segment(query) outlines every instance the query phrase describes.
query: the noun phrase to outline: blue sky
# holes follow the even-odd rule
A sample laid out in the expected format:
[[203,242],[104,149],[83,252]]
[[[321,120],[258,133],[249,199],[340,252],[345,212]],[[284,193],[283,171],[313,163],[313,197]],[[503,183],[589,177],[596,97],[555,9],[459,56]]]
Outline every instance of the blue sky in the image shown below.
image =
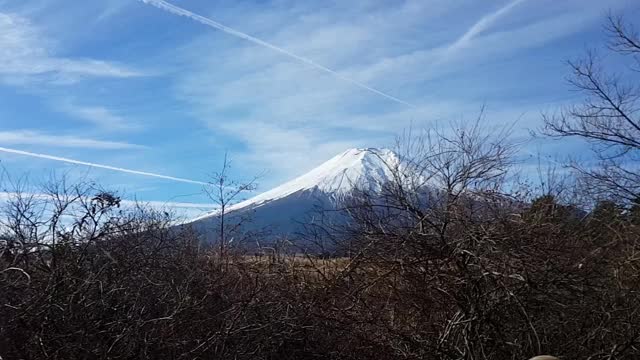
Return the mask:
[[[505,127],[517,120],[514,136],[523,136],[540,125],[540,112],[553,110],[577,100],[566,83],[566,60],[580,57],[586,49],[603,46],[602,23],[608,10],[638,17],[640,4],[632,0],[556,0],[476,1],[472,0],[236,1],[173,0],[173,4],[260,39],[335,71],[338,76],[316,69],[289,56],[136,0],[67,1],[61,0],[0,1],[0,147],[200,181],[219,167],[226,150],[233,160],[233,175],[240,179],[261,173],[260,191],[301,174],[349,147],[388,146],[402,129],[443,124],[451,120],[473,119],[485,104],[487,127]],[[199,185],[147,176],[69,164],[53,160],[0,152],[3,167],[15,178],[27,172],[32,180],[44,178],[52,172],[95,178],[105,186],[123,191],[127,197],[148,201],[207,203]],[[541,149],[548,154],[580,153],[584,148],[573,142],[545,143]],[[407,106],[339,78],[346,77],[415,106]],[[540,142],[525,145],[529,152],[541,150]]]

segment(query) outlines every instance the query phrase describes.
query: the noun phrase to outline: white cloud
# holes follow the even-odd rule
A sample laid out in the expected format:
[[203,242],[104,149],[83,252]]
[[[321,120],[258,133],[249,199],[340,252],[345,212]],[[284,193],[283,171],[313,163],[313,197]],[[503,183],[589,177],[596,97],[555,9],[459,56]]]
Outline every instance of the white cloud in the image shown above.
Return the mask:
[[127,7],[132,5],[134,3],[130,0],[106,0],[99,3],[104,6],[100,14],[96,17],[96,21],[105,21],[112,17],[118,15],[126,9]]
[[[400,104],[410,106],[414,106],[409,103],[385,92],[353,79],[345,75],[323,65],[307,57],[299,55],[283,48],[270,43],[219,23],[209,18],[204,17],[174,5],[162,0],[140,0],[144,3],[149,4],[179,16],[183,16],[234,36],[282,54],[298,62],[331,75],[337,79],[348,83],[382,97]],[[335,36],[341,33],[340,29],[336,29],[331,35]],[[311,39],[310,43],[322,44]]]
[[13,131],[0,131],[0,144],[5,145],[31,145],[52,147],[73,148],[96,149],[112,150],[125,149],[142,149],[144,146],[124,142],[120,142],[100,140],[83,137],[68,135],[54,135],[32,130],[15,130]]
[[[149,201],[122,199],[120,205],[126,209],[132,209],[138,205],[158,211],[166,211],[172,214],[177,222],[184,220],[191,219],[204,213],[215,211],[219,206],[215,204],[207,203],[176,202],[168,201]],[[0,191],[0,208],[13,200],[14,202],[18,197],[25,198],[29,198],[43,202],[54,201],[53,197],[49,194],[38,192],[20,192]],[[42,203],[35,206],[42,207]],[[90,200],[88,198],[84,200]]]
[[525,0],[513,0],[506,5],[491,13],[484,16],[470,27],[464,34],[444,49],[444,55],[445,57],[456,51],[469,45],[472,40],[480,34],[488,29],[502,17],[509,13],[510,11]]
[[89,123],[103,130],[114,131],[136,130],[140,128],[139,124],[135,123],[131,120],[115,113],[111,110],[105,107],[99,106],[83,106],[68,102],[57,105],[53,105],[61,111],[73,117]]
[[[122,204],[129,206],[133,206],[137,204],[146,205],[156,208],[188,208],[205,210],[206,209],[217,209],[219,206],[215,204],[207,203],[180,202],[164,201],[153,201],[133,200],[123,199]],[[20,193],[16,192],[0,191],[0,201],[9,201],[19,196],[26,197],[31,197],[45,200],[49,199],[53,200],[52,196],[46,193],[22,192]]]
[[[351,138],[347,140],[334,137],[329,134],[322,135],[315,129],[295,129],[267,123],[231,123],[223,125],[225,130],[230,135],[241,138],[245,141],[248,148],[247,152],[233,155],[233,161],[257,170],[257,174],[267,170],[268,179],[278,181],[283,179],[278,177],[283,175],[288,176],[300,174],[312,167],[319,165],[329,157],[339,153],[348,148],[367,145],[372,140],[363,138],[358,141]],[[267,183],[262,185],[275,185],[275,183]]]
[[[436,47],[411,51],[402,54],[385,57],[376,62],[364,66],[354,65],[348,70],[356,74],[355,77],[363,81],[374,82],[385,82],[405,86],[410,86],[439,78],[443,78],[461,70],[493,61],[500,61],[528,49],[538,48],[576,33],[602,19],[602,9],[595,7],[585,7],[578,11],[574,9],[531,21],[521,21],[514,27],[507,29],[495,29],[489,32],[490,26],[495,26],[498,19],[490,14],[491,22],[481,20],[474,25],[462,36],[450,42]],[[534,62],[530,60],[523,62],[523,66]],[[483,25],[479,28],[474,28],[479,23]],[[510,5],[521,4],[521,0]],[[505,12],[500,15],[506,16]]]
[[83,58],[72,58],[55,55],[53,51],[54,45],[52,41],[46,37],[46,33],[22,16],[14,14],[0,13],[0,78],[6,82],[18,84],[33,81],[41,81],[45,80],[50,83],[70,83],[86,77],[105,77],[126,78],[144,75],[140,72],[112,62]]

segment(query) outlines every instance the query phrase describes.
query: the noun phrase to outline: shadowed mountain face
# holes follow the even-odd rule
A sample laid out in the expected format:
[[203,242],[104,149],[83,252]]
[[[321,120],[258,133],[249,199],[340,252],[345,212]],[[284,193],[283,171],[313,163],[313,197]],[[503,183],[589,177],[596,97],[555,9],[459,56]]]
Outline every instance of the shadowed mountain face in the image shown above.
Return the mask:
[[[225,216],[232,225],[242,221],[242,231],[265,233],[246,245],[265,245],[256,241],[269,242],[276,238],[293,238],[297,234],[304,230],[304,225],[314,221],[314,217],[319,216],[320,210],[330,210],[336,207],[341,196],[349,193],[356,188],[374,191],[379,190],[382,185],[392,179],[391,169],[398,164],[399,160],[395,153],[387,149],[364,148],[366,149],[350,149],[338,155],[305,174],[259,195],[229,207]],[[206,214],[189,222],[194,229],[200,233],[206,242],[216,242],[219,225],[219,216],[216,212]]]

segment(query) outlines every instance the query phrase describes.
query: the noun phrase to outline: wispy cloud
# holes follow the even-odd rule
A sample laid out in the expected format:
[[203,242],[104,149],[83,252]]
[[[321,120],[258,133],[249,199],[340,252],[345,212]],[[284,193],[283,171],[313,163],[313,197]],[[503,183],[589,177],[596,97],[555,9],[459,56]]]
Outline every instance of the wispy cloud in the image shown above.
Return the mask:
[[51,83],[69,83],[85,77],[108,77],[123,78],[134,77],[144,75],[141,72],[116,63],[93,59],[56,56],[53,52],[53,42],[47,38],[45,33],[27,19],[19,15],[0,12],[0,78],[6,82],[16,83],[39,80],[45,80]]
[[511,11],[518,5],[524,2],[524,0],[513,0],[506,5],[493,12],[483,16],[480,20],[475,23],[461,36],[448,46],[446,48],[443,55],[445,57],[458,50],[467,46],[473,39],[496,23],[499,19],[507,14]]
[[108,0],[100,3],[104,8],[96,18],[96,21],[105,21],[114,16],[124,11],[126,7],[130,6],[133,2],[129,0]]
[[[604,9],[589,2],[580,3],[569,1],[551,7],[549,16],[526,16],[526,12],[520,10],[518,20],[507,29],[499,28],[501,22],[507,22],[509,15],[515,16],[517,9],[534,3],[523,0],[515,0],[493,12],[484,15],[463,31],[461,36],[445,41],[437,46],[413,50],[382,57],[369,64],[354,66],[353,72],[357,78],[366,81],[383,81],[400,86],[418,86],[437,79],[447,79],[456,73],[465,72],[470,77],[468,70],[475,66],[491,63],[498,63],[529,49],[540,48],[577,33],[597,22],[602,16]],[[521,59],[522,66],[531,66],[537,59]],[[495,81],[508,82],[499,78],[499,69],[493,69]],[[612,0],[611,7],[620,1]],[[560,57],[558,63],[564,60]]]
[[65,102],[54,106],[59,110],[73,117],[89,123],[102,130],[115,131],[135,130],[140,129],[140,125],[125,117],[117,114],[105,107],[101,106],[84,106],[69,102]]
[[231,35],[248,41],[252,43],[280,53],[299,62],[319,70],[330,74],[340,80],[351,84],[385,98],[404,105],[413,107],[413,105],[406,101],[346,76],[337,71],[322,65],[306,57],[298,55],[283,48],[227,26],[210,19],[181,8],[162,0],[139,0],[146,4],[149,4],[179,16],[184,16],[208,26],[225,32]]
[[[158,211],[162,211],[170,213],[176,224],[180,224],[187,220],[192,219],[205,213],[210,213],[217,210],[218,206],[214,204],[206,203],[162,201],[144,201],[138,200],[122,199],[120,203],[122,209],[132,209],[137,206]],[[0,206],[3,206],[10,202],[18,199],[18,197],[38,200],[39,204],[35,206],[42,208],[48,202],[56,202],[52,195],[38,192],[16,192],[0,191]],[[73,215],[63,217],[66,219],[73,220]],[[90,201],[90,198],[85,198],[84,201]],[[69,214],[73,213],[72,210]]]
[[124,168],[107,165],[88,162],[46,154],[29,152],[17,149],[8,148],[4,147],[0,147],[0,152],[49,160],[68,163],[78,165],[115,171],[125,173],[149,177],[159,178],[161,179],[185,183],[201,185],[209,185],[208,183],[184,178],[170,176],[154,173],[143,171]]
[[[284,127],[273,124],[265,123],[238,123],[236,124],[225,124],[224,129],[230,134],[244,139],[250,151],[246,154],[238,154],[233,158],[246,166],[250,166],[259,170],[275,170],[289,174],[295,174],[300,172],[301,166],[315,166],[327,160],[327,154],[335,155],[350,147],[359,146],[366,146],[372,142],[371,138],[362,137],[357,141],[352,134],[347,140],[328,133],[323,136],[318,131]],[[260,134],[260,136],[249,136],[250,133]],[[272,164],[279,164],[277,168]]]
[[144,146],[122,142],[118,142],[92,139],[82,137],[67,135],[53,135],[31,130],[17,130],[13,131],[0,131],[0,144],[7,145],[33,145],[53,147],[73,148],[96,149],[114,150],[123,149],[141,149],[146,147]]
[[[151,207],[160,209],[165,208],[192,209],[200,210],[211,209],[217,209],[219,206],[215,204],[207,203],[182,202],[166,201],[149,201],[137,200],[123,199],[121,203],[126,206],[134,206],[138,204],[151,206]],[[18,196],[25,197],[32,197],[37,199],[50,200],[54,200],[52,195],[44,193],[34,192],[22,192],[0,191],[0,202],[15,200]]]

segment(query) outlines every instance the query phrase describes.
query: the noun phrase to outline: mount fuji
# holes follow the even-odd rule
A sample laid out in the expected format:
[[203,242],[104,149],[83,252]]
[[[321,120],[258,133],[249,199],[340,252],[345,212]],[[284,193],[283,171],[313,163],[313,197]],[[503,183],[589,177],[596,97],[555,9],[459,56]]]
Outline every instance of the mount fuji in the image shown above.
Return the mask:
[[[272,236],[289,238],[301,231],[310,214],[319,209],[331,209],[336,207],[341,196],[347,194],[356,188],[373,191],[379,190],[382,185],[393,178],[392,170],[399,162],[398,156],[390,149],[364,148],[354,148],[343,152],[303,175],[247,200],[228,206],[224,217],[231,222],[243,218],[249,219],[243,226],[249,231],[265,230]],[[187,222],[208,242],[216,241],[216,229],[219,225],[219,212],[210,212]]]

